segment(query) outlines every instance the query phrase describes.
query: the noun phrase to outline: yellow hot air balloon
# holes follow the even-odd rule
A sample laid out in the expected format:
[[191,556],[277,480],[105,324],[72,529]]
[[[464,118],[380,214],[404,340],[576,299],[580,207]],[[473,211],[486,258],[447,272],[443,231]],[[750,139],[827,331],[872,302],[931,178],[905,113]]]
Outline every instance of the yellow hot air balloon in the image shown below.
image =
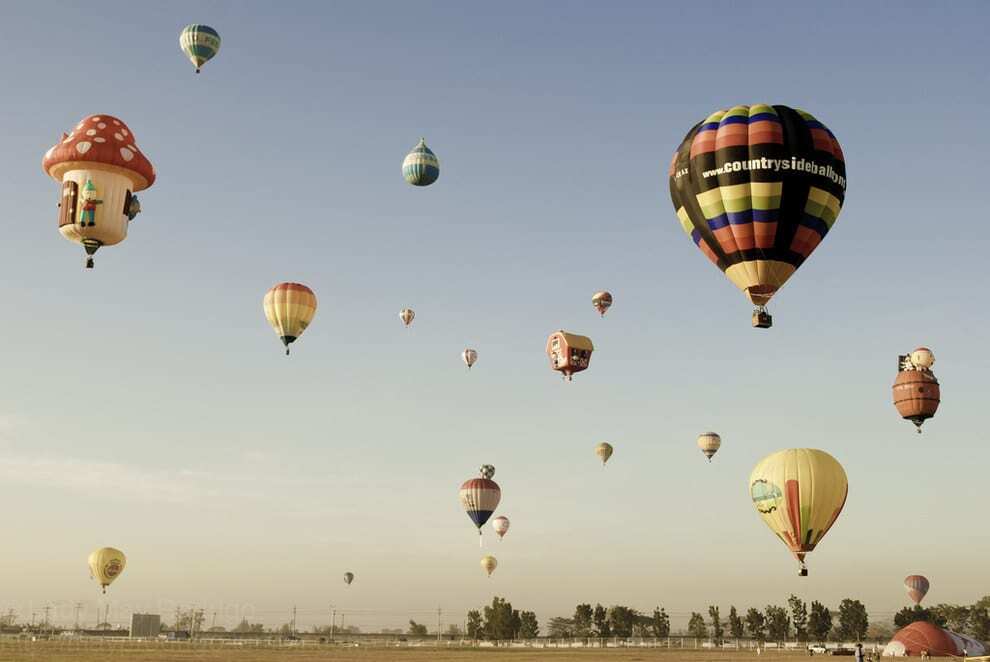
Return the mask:
[[595,449],[595,453],[602,462],[603,466],[605,465],[613,453],[614,450],[611,444],[603,442],[596,445]]
[[289,355],[289,345],[297,339],[309,325],[315,314],[317,307],[317,300],[315,295],[309,287],[298,283],[284,282],[275,286],[266,293],[263,304],[266,318],[286,347],[286,355]]
[[710,462],[712,458],[717,452],[721,445],[721,438],[717,433],[711,432],[707,432],[700,435],[697,440],[697,446]]
[[804,562],[805,555],[813,550],[837,519],[845,503],[848,490],[846,473],[840,463],[826,452],[815,449],[800,448],[778,451],[761,460],[752,471],[749,482],[752,502],[761,518],[789,549],[800,564],[800,576],[807,576],[807,568]]
[[497,566],[497,561],[494,556],[487,555],[482,558],[480,563],[482,568],[486,571],[489,578]]
[[104,547],[94,551],[89,555],[88,562],[92,578],[100,582],[104,594],[106,589],[123,571],[126,564],[126,558],[123,552],[115,548],[109,547]]

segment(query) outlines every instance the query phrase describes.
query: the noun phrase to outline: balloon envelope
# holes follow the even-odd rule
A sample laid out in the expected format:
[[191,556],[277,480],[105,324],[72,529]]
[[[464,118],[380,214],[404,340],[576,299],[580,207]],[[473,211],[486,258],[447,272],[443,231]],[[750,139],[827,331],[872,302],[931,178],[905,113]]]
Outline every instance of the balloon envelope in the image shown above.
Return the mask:
[[405,326],[409,326],[412,322],[415,316],[415,312],[411,309],[407,308],[400,311],[399,316],[401,320]]
[[409,184],[420,187],[428,186],[437,181],[439,174],[439,162],[433,151],[426,146],[425,139],[421,138],[419,142],[405,158],[402,165],[403,176]]
[[593,295],[592,304],[602,317],[613,303],[613,296],[607,291],[599,291]]
[[930,586],[929,580],[925,577],[920,575],[908,575],[904,581],[904,585],[911,600],[917,605],[919,605],[929,590]]
[[180,34],[180,48],[190,60],[198,73],[204,64],[215,56],[220,49],[221,39],[217,31],[211,27],[199,24],[192,24],[185,27]]
[[497,561],[494,556],[486,555],[481,560],[481,566],[486,572],[489,578],[497,566]]
[[757,512],[774,534],[783,542],[802,565],[802,574],[807,574],[803,563],[806,554],[813,550],[832,526],[843,508],[848,491],[847,477],[843,467],[828,453],[817,449],[799,448],[779,451],[761,460],[752,471],[749,481],[750,497]]
[[697,440],[697,444],[702,453],[708,458],[709,462],[719,449],[721,445],[721,438],[717,433],[711,432],[706,432],[699,436]]
[[469,369],[477,362],[478,354],[476,350],[469,348],[462,351],[462,359],[465,363]]
[[344,580],[347,585],[350,585],[354,579],[354,574],[351,572],[345,572],[344,575]]
[[673,206],[685,232],[705,255],[757,306],[763,307],[805,261],[831,229],[842,207],[846,186],[843,152],[831,131],[809,113],[779,105],[760,104],[751,106],[740,105],[713,113],[690,130],[675,153],[669,169],[669,186]]
[[290,282],[283,282],[270,289],[266,294],[263,301],[263,307],[267,320],[286,347],[286,354],[290,353],[288,347],[309,327],[317,308],[317,300],[312,290],[303,284]]
[[500,540],[506,534],[510,526],[510,522],[508,518],[504,516],[499,516],[492,520],[492,526]]
[[500,502],[501,494],[500,487],[493,480],[486,478],[472,478],[462,484],[459,491],[459,498],[462,506],[469,517],[478,529],[480,535],[482,526],[487,522]]
[[601,460],[603,465],[607,462],[612,455],[614,450],[612,445],[606,442],[601,442],[595,446],[595,455]]
[[126,564],[126,558],[123,552],[118,549],[110,547],[104,547],[94,551],[89,555],[88,562],[92,577],[99,582],[105,594],[107,588],[123,571]]

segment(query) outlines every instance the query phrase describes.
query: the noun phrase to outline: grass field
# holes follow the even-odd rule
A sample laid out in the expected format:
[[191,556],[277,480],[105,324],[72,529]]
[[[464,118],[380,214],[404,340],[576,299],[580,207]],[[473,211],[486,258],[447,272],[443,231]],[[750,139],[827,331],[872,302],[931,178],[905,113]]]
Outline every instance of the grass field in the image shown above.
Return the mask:
[[770,651],[758,656],[752,651],[683,650],[659,648],[563,649],[524,649],[516,648],[488,649],[466,648],[450,649],[363,647],[310,647],[304,648],[282,647],[259,648],[243,646],[142,642],[107,642],[17,641],[0,641],[0,662],[42,661],[47,662],[102,662],[106,660],[133,662],[171,662],[175,661],[236,662],[382,662],[394,660],[398,662],[467,662],[479,660],[514,662],[560,662],[571,660],[590,662],[603,659],[618,662],[659,660],[665,662],[795,662],[808,659],[803,651],[782,652]]

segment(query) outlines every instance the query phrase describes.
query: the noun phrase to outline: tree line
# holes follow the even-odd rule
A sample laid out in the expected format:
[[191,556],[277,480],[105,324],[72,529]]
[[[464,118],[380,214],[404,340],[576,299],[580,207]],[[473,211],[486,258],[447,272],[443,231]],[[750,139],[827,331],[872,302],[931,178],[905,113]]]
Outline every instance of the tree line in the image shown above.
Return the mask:
[[539,624],[534,612],[514,609],[511,603],[503,598],[495,596],[491,605],[485,607],[481,610],[471,610],[467,613],[466,626],[467,636],[473,639],[484,639],[494,641],[517,639],[530,639],[539,636]]
[[985,596],[973,604],[968,606],[942,603],[928,608],[918,606],[902,608],[894,617],[894,624],[899,628],[917,621],[927,621],[961,634],[966,634],[980,641],[990,641],[990,596]]

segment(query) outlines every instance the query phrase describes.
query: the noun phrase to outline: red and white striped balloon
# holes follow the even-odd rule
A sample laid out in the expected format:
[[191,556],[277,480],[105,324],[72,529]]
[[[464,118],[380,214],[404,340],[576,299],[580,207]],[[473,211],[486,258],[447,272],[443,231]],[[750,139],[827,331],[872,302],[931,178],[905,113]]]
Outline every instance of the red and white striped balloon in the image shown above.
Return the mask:
[[915,604],[919,605],[929,590],[930,586],[930,582],[926,577],[919,575],[908,575],[904,581],[904,585],[907,590],[908,595]]

